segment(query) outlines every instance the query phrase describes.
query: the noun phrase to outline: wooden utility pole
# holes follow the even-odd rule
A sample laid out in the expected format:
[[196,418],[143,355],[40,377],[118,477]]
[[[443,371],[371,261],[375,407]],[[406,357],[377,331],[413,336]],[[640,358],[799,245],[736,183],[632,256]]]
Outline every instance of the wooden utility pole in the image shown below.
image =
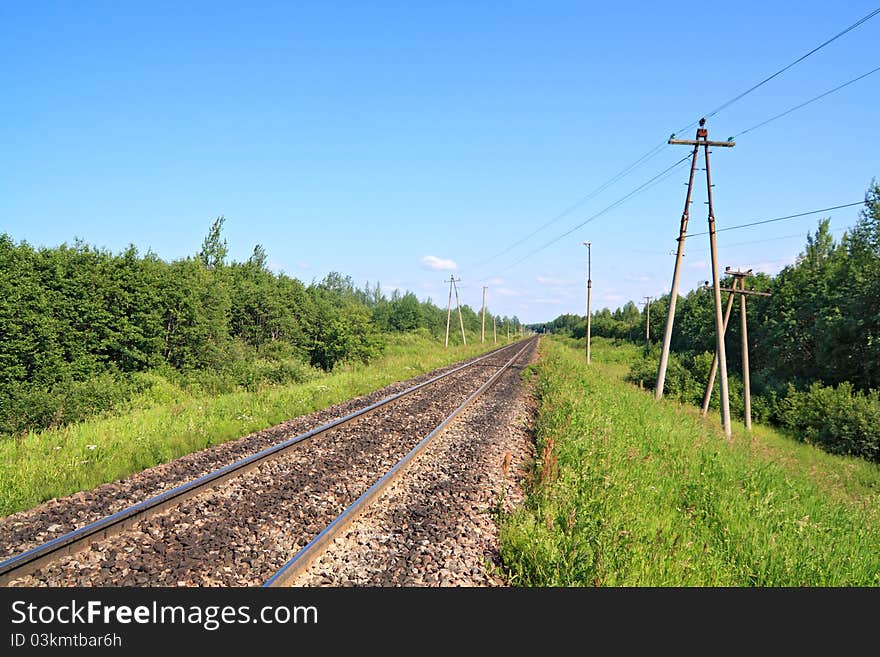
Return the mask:
[[584,241],[583,243],[588,249],[588,261],[587,284],[586,324],[586,361],[589,365],[591,361],[591,279],[591,242]]
[[481,340],[482,344],[485,340],[485,322],[486,300],[486,293],[487,285],[482,287],[483,292],[482,301],[482,317]]
[[463,324],[463,320],[461,310],[461,306],[457,289],[456,282],[460,281],[460,279],[453,279],[453,288],[455,292],[456,301],[460,323],[463,345],[466,345],[466,341],[465,332]]
[[648,296],[645,296],[646,320],[645,345],[645,349],[646,355],[649,351],[650,347],[650,308],[652,300],[652,297]]
[[445,346],[448,347],[449,330],[450,326],[452,294],[453,277],[451,274],[449,284],[450,282],[449,293],[448,305],[447,318],[446,329]]
[[448,347],[451,312],[451,307],[453,291],[455,289],[455,294],[461,326],[463,343],[466,344],[462,318],[457,288],[455,285],[456,282],[460,282],[461,279],[456,279],[451,275],[449,280],[450,286],[447,317],[445,345]]
[[667,143],[694,146],[685,207],[681,221],[670,302],[656,389],[657,400],[662,396],[668,359],[677,293],[678,278],[691,200],[694,176],[698,151],[702,145],[704,152],[708,205],[708,218],[715,307],[716,346],[720,368],[721,406],[721,418],[724,431],[729,440],[732,434],[729,406],[729,394],[721,303],[721,295],[717,256],[715,220],[712,198],[712,187],[709,156],[709,146],[732,147],[736,144],[732,140],[725,142],[708,141],[708,132],[705,127],[705,118],[701,118],[695,140],[678,140],[670,138]]
[[[744,278],[752,276],[752,270],[742,271],[731,271],[731,267],[726,267],[725,272],[735,278],[731,288],[722,287],[719,289],[730,293],[725,314],[724,325],[725,331],[728,322],[730,311],[732,307],[734,294],[738,294],[740,298],[743,379],[744,389],[744,423],[747,430],[751,431],[750,375],[748,352],[747,318],[745,297],[749,295],[762,296],[771,296],[770,292],[761,292],[745,289]],[[714,381],[714,368],[718,357],[716,352],[703,403],[702,415],[706,415]]]
[[[741,324],[742,340],[742,359],[744,390],[744,405],[745,425],[747,430],[751,431],[750,377],[748,350],[747,320],[746,305],[746,295],[750,293],[761,296],[771,296],[771,294],[741,289],[740,298]],[[742,275],[742,272],[729,272],[735,276]],[[743,282],[741,281],[740,287],[743,288]]]
[[[746,307],[746,295],[741,293],[740,298],[741,326],[741,344],[744,392],[744,419],[746,430],[751,431],[750,378],[748,352],[747,322]],[[739,278],[746,275],[751,275],[751,269],[747,274],[740,272],[729,272]],[[743,288],[744,282],[741,282],[741,288]]]
[[[718,354],[716,350],[713,357],[713,361],[710,369],[709,376],[701,410],[701,415],[705,417],[707,414],[718,366]],[[723,327],[725,334],[734,300],[735,293],[738,282],[739,281],[735,279],[727,301],[723,322]]]
[[[680,222],[680,232],[677,241],[677,248],[665,330],[658,372],[658,376],[655,388],[655,398],[659,400],[663,395],[675,310],[677,300],[679,276],[684,244],[689,216],[695,170],[699,146],[695,144],[693,150],[685,203]],[[698,129],[697,136],[700,134]]]

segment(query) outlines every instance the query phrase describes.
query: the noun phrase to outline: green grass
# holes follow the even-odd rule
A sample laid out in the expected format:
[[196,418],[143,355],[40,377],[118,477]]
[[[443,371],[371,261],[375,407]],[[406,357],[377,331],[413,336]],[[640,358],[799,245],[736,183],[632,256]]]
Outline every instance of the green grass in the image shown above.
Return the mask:
[[542,340],[542,357],[535,382],[539,403],[537,426],[538,449],[524,507],[501,519],[501,555],[511,584],[522,586],[878,586],[880,574],[880,467],[865,461],[831,455],[759,425],[749,435],[738,425],[730,442],[724,438],[717,415],[701,418],[698,409],[669,400],[655,401],[652,394],[622,381],[626,361],[637,356],[638,348],[617,348],[602,339],[591,342],[592,365],[586,366],[582,347],[554,338]]
[[49,499],[92,488],[192,452],[233,439],[278,423],[378,389],[396,381],[405,380],[503,344],[489,341],[481,345],[478,336],[465,347],[451,344],[447,349],[441,343],[419,334],[391,336],[382,356],[367,365],[348,363],[337,366],[332,373],[321,375],[305,383],[262,387],[254,392],[236,392],[213,396],[194,394],[159,377],[146,395],[133,400],[130,411],[88,420],[58,429],[39,432],[0,441],[0,516],[31,507]]

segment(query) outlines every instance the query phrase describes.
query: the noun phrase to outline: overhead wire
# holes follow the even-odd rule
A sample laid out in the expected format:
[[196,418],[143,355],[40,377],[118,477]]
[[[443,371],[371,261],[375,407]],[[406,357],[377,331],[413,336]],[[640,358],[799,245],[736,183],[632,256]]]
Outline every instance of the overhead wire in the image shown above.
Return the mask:
[[[864,200],[845,204],[784,216],[762,220],[716,229],[716,233],[738,229],[787,220],[820,213],[865,204]],[[708,235],[709,231],[694,233],[687,233],[686,237],[704,235]]]
[[[858,27],[880,13],[880,6],[848,27],[825,41],[808,52],[762,80],[748,89],[723,103],[713,110],[702,116],[706,118],[710,118],[716,115],[721,111],[753,92],[762,86],[839,38]],[[689,129],[697,125],[700,120],[697,120],[677,132],[679,132]]]
[[654,157],[667,145],[665,141],[657,145],[589,193],[560,213],[524,237],[513,243],[501,251],[483,260],[480,265],[484,265],[499,257],[504,255],[534,236],[547,227],[570,214],[587,202],[634,170],[640,165]]
[[[726,248],[740,246],[756,244],[773,241],[778,241],[788,239],[800,238],[804,237],[804,233],[799,233],[782,236],[773,237],[730,244],[726,244],[720,245]],[[705,248],[693,249],[689,249],[690,252],[705,252],[711,250],[707,247]],[[847,230],[846,226],[828,231],[832,233],[837,233]]]
[[[659,153],[668,142],[664,141],[653,148],[574,204],[524,237],[482,262],[477,268],[509,252],[552,224],[566,216],[624,177],[642,163]],[[724,102],[713,110],[703,115],[704,118],[711,118],[833,42],[855,29],[880,13],[880,6],[831,37],[809,51],[742,92]],[[614,203],[540,247],[527,254],[502,270],[507,270],[539,252],[612,209],[642,190],[648,185],[661,177],[690,156],[687,156]],[[738,136],[756,129],[837,91],[880,70],[880,67],[866,73],[786,111],[740,132]],[[793,218],[802,214],[774,219],[738,226],[719,229],[715,232]],[[669,135],[671,139],[677,134],[698,125],[699,119]],[[855,205],[848,204],[804,214],[808,214]]]
[[868,76],[880,71],[880,67],[877,67],[872,70],[848,81],[813,98],[797,105],[785,111],[737,133],[731,138],[735,140],[740,136],[757,129],[769,123],[785,116],[814,102],[840,90]]
[[592,215],[588,218],[540,247],[530,252],[512,264],[506,267],[501,271],[509,269],[553,244],[607,212],[623,203],[639,193],[643,192],[650,186],[659,182],[666,176],[672,173],[674,169],[682,164],[691,158],[691,154],[688,154],[616,201],[602,210]]

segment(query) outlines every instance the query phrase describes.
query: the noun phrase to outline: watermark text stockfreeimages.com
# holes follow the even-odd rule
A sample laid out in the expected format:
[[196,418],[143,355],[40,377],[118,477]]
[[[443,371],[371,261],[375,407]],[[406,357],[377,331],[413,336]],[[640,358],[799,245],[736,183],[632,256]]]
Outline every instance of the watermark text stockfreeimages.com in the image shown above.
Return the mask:
[[99,600],[81,602],[74,600],[60,604],[37,604],[21,600],[11,602],[12,624],[46,625],[51,624],[91,625],[96,624],[159,624],[198,625],[209,631],[215,631],[223,625],[242,624],[318,624],[318,609],[314,606],[266,605],[254,610],[250,605],[202,605],[162,604],[153,600],[151,604],[131,605],[107,604]]

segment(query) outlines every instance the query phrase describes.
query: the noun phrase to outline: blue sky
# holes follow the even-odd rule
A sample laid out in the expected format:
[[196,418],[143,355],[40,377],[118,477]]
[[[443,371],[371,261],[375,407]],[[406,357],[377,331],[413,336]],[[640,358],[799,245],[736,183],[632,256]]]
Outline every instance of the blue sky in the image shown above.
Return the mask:
[[[591,241],[594,310],[669,292],[687,175],[685,163],[631,198],[573,230],[688,154],[687,147],[665,145],[633,171],[560,216],[680,128],[694,122],[876,9],[877,0],[844,2],[543,2],[3,2],[0,12],[0,231],[39,246],[82,240],[117,252],[131,243],[169,260],[195,254],[213,220],[222,213],[231,258],[244,261],[258,242],[266,247],[272,267],[307,282],[338,270],[357,282],[410,291],[445,307],[450,272],[461,278],[462,301],[478,309],[485,284],[490,310],[534,323],[585,310],[586,240]],[[880,171],[879,72],[739,138],[733,149],[715,149],[711,158],[717,228],[858,201]],[[723,140],[880,65],[880,14],[708,119],[709,138]],[[718,233],[720,264],[774,273],[793,260],[822,215]],[[687,239],[680,293],[711,279],[707,236]],[[705,183],[698,177],[689,231],[706,231]],[[857,220],[858,207],[827,213],[836,236]],[[693,127],[677,137],[693,138]]]

